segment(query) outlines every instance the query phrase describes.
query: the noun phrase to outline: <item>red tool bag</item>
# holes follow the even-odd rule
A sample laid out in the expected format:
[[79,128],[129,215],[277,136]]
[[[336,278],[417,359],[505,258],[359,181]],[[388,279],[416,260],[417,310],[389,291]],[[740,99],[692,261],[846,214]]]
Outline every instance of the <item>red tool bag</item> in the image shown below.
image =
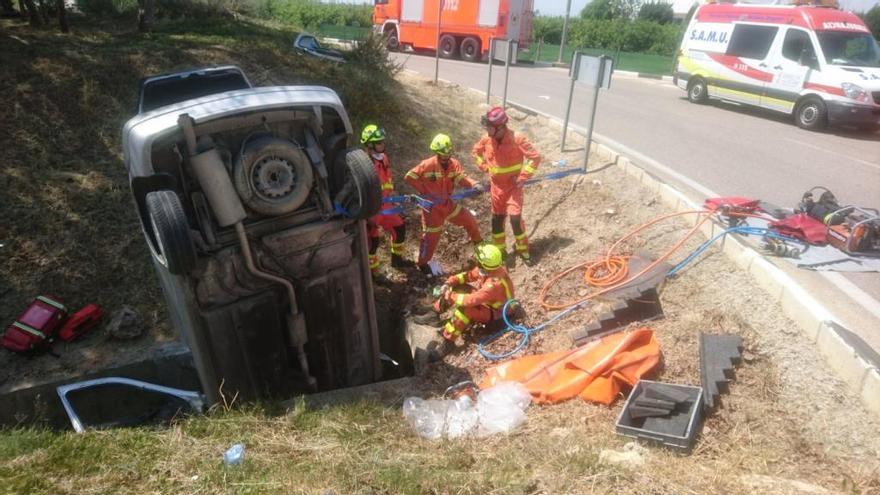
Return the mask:
[[103,310],[98,306],[94,304],[89,304],[76,312],[66,321],[59,332],[59,338],[63,341],[68,342],[79,338],[92,329],[104,315]]
[[44,296],[38,296],[15,322],[8,327],[0,342],[5,348],[17,352],[26,352],[46,346],[67,317],[67,309],[65,305],[55,298]]
[[753,213],[759,209],[760,200],[752,199],[741,197],[731,196],[733,197],[728,197],[710,198],[705,200],[704,205],[706,209],[714,211],[722,208],[731,210],[734,212]]
[[804,213],[797,213],[781,220],[768,223],[768,228],[781,234],[799,239],[814,245],[824,245],[827,243],[826,232],[827,228],[822,222]]

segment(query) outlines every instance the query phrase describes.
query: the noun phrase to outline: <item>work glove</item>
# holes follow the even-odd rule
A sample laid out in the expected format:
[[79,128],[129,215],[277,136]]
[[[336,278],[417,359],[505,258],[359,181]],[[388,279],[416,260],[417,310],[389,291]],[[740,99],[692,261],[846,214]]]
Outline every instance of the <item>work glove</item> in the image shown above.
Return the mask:
[[452,305],[456,304],[456,301],[457,293],[456,293],[450,289],[444,294],[445,299],[448,304]]

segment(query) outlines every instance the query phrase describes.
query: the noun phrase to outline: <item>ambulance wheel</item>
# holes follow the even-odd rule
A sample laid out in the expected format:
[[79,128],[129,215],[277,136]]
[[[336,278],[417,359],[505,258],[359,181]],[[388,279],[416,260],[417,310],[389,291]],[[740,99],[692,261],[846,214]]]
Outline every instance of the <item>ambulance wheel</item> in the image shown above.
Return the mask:
[[799,127],[809,130],[818,130],[825,127],[827,120],[827,109],[821,98],[815,97],[808,97],[797,105],[795,113],[795,122]]
[[708,99],[708,88],[704,79],[698,77],[691,80],[688,85],[687,97],[690,102],[700,104],[705,103]]
[[357,219],[367,219],[378,213],[381,208],[382,193],[379,178],[371,159],[363,150],[354,148],[344,153],[338,154],[334,166],[334,171],[343,173],[346,179],[339,192],[335,194],[334,202],[344,209],[346,216]]
[[196,266],[196,253],[190,236],[188,223],[180,199],[174,191],[166,190],[160,190],[148,193],[145,198],[153,243],[156,258],[172,274],[177,275],[186,274]]
[[443,58],[447,58],[447,59],[455,57],[457,53],[458,43],[455,37],[448,35],[443,35],[440,39],[439,45],[440,55]]
[[479,61],[481,55],[480,48],[480,42],[477,38],[469,37],[463,40],[460,47],[461,57],[464,61],[475,62]]

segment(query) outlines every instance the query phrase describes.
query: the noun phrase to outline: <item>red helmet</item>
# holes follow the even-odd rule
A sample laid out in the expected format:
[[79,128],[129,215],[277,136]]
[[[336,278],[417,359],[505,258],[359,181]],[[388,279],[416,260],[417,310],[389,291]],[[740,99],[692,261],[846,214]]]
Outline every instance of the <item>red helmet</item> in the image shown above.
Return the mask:
[[485,116],[481,119],[483,126],[491,125],[496,127],[498,126],[505,125],[508,121],[508,117],[506,113],[502,107],[493,107],[488,110]]

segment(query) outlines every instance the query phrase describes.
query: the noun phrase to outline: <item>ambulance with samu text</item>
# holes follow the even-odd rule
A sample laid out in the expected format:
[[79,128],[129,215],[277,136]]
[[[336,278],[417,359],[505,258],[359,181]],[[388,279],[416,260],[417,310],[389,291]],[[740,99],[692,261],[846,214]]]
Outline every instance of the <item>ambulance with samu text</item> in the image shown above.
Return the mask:
[[706,4],[697,9],[684,36],[673,77],[676,84],[686,91],[690,102],[702,103],[712,98],[756,106],[792,115],[796,124],[805,129],[818,130],[829,124],[850,125],[871,131],[880,129],[880,48],[866,25],[855,14],[828,7],[732,4]]

